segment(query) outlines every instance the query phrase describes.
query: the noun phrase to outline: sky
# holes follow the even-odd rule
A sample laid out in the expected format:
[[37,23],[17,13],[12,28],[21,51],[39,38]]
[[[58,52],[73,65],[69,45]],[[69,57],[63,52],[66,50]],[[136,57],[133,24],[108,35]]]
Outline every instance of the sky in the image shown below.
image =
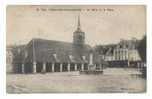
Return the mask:
[[117,43],[122,39],[131,39],[135,37],[135,38],[140,39],[146,34],[146,6],[142,5],[80,5],[75,6],[73,5],[42,5],[44,6],[24,5],[9,5],[7,6],[6,25],[6,43],[7,45],[18,44],[16,45],[22,44],[26,44],[33,38],[37,38],[60,41],[71,42],[73,41],[73,32],[76,30],[78,21],[78,17],[80,14],[80,18],[81,28],[84,33],[85,31],[85,43],[88,44],[92,46],[106,44],[113,44]]

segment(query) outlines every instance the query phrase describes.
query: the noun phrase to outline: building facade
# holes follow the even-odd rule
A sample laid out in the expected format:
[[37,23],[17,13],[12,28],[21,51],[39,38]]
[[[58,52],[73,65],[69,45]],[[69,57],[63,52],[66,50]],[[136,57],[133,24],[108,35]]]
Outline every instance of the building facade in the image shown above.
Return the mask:
[[121,67],[136,66],[137,66],[137,64],[141,62],[141,59],[138,52],[137,47],[138,49],[139,40],[138,40],[134,38],[131,40],[122,40],[117,44],[106,45],[102,46],[98,46],[96,47],[96,51],[100,53],[101,54],[103,59],[109,63],[109,66],[114,67],[112,66],[116,67],[114,66]]
[[79,17],[78,19],[78,25],[76,30],[73,34],[73,43],[57,41],[52,40],[38,39],[32,39],[28,44],[23,47],[19,47],[14,50],[14,54],[13,67],[14,69],[12,70],[16,73],[34,73],[53,72],[64,72],[77,71],[81,71],[90,70],[91,68],[91,66],[93,66],[95,70],[101,70],[104,62],[103,61],[101,57],[94,51],[92,47],[86,44],[85,43],[85,33],[81,30],[80,19]]

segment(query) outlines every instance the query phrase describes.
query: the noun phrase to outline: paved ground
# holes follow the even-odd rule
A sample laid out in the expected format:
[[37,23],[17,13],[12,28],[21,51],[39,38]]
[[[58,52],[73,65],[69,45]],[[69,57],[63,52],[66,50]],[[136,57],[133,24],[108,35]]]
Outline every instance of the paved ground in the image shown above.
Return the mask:
[[98,75],[81,75],[77,72],[63,73],[57,73],[37,74],[29,74],[25,75],[21,74],[7,74],[7,92],[10,93],[36,93],[43,92],[43,93],[68,92],[73,93],[78,92],[78,93],[82,92],[86,93],[93,92],[93,93],[100,92],[105,92],[103,93],[112,92],[145,92],[146,88],[146,80],[136,75],[140,74],[141,73],[134,69],[110,68],[108,68],[104,70],[104,74]]

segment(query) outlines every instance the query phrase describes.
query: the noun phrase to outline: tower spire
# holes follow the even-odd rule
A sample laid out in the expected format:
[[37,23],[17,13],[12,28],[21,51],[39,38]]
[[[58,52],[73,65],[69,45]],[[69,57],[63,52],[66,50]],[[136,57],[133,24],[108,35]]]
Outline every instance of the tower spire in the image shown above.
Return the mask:
[[80,18],[80,13],[78,16],[78,24],[77,29],[80,30],[81,30]]
[[80,17],[80,13],[78,16],[78,22],[76,31],[73,33],[73,43],[77,45],[81,45],[79,46],[84,45],[85,41],[85,33],[81,30]]

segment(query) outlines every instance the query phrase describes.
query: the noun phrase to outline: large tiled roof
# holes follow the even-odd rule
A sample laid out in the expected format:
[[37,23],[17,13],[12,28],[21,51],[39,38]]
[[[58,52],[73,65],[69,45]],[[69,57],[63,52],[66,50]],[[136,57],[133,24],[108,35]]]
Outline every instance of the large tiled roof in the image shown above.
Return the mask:
[[[31,40],[27,46],[26,51],[27,49],[28,55],[25,60],[26,61],[33,61],[34,58],[37,62],[63,62],[61,63],[68,62],[73,62],[69,57],[70,54],[73,58],[74,62],[79,63],[85,62],[89,61],[89,53],[92,48],[88,45],[78,46],[79,45],[74,45],[73,43],[57,41],[51,40],[38,39],[35,39]],[[85,56],[86,57],[86,61],[82,59],[82,56]]]

